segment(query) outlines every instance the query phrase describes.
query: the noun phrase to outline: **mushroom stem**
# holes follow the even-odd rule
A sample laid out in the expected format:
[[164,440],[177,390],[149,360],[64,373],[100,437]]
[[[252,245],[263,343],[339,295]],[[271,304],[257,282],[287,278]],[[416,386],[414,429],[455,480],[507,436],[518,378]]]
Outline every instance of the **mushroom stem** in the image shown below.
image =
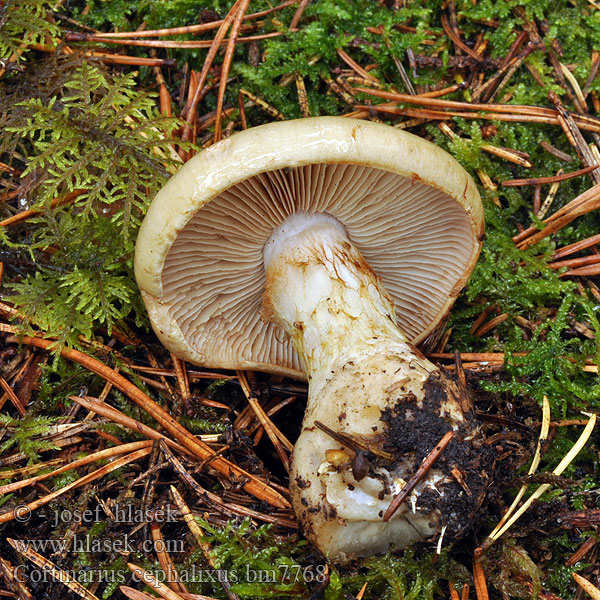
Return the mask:
[[336,218],[324,213],[294,213],[274,230],[264,248],[264,258],[266,273],[266,289],[263,300],[267,318],[278,323],[290,336],[311,384],[323,380],[327,373],[352,360],[392,347],[401,352],[413,354],[406,337],[396,324],[393,303],[378,277],[371,269],[359,251],[350,240],[344,227]]
[[[263,251],[267,282],[263,301],[266,317],[280,325],[291,338],[309,379],[309,397],[302,430],[294,449],[290,479],[293,505],[309,538],[332,560],[342,562],[430,537],[445,525],[456,534],[466,526],[484,493],[487,465],[481,440],[465,388],[448,378],[412,346],[396,324],[393,304],[382,284],[350,239],[343,225],[329,214],[295,213],[274,230]],[[394,496],[398,494],[439,440],[450,430],[455,436],[429,473],[418,482],[406,501],[387,523],[382,519]],[[473,496],[467,496],[451,474],[453,467],[463,471]],[[359,443],[343,444],[345,438]],[[331,432],[338,432],[344,436],[332,437]]]

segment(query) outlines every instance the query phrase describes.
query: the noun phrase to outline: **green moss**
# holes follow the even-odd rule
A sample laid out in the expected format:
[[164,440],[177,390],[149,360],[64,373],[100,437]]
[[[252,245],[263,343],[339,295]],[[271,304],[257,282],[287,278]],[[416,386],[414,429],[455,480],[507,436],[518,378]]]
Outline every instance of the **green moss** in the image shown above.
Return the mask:
[[[149,201],[174,165],[153,153],[180,125],[157,114],[157,97],[142,90],[156,88],[151,69],[106,68],[77,56],[32,60],[26,52],[22,72],[9,71],[0,81],[0,160],[24,170],[22,205],[0,204],[3,219],[21,208],[36,207],[42,212],[24,226],[0,231],[5,269],[3,295],[31,316],[43,332],[67,344],[80,345],[79,334],[91,338],[125,320],[143,327],[146,318],[132,275],[132,251],[137,228]],[[481,257],[468,286],[453,309],[448,350],[506,352],[505,371],[478,382],[500,407],[507,401],[529,410],[548,395],[553,418],[579,416],[579,410],[600,411],[600,386],[596,375],[581,370],[586,358],[600,363],[600,331],[597,302],[546,264],[555,249],[597,233],[600,223],[597,213],[583,216],[527,251],[518,250],[512,240],[519,226],[542,225],[532,216],[533,189],[500,187],[493,191],[483,190],[487,233]],[[237,45],[225,99],[226,107],[236,107],[240,87],[254,93],[292,119],[301,116],[295,82],[287,76],[299,74],[306,83],[311,115],[337,115],[353,109],[329,89],[324,80],[347,68],[337,54],[340,47],[363,67],[373,65],[373,72],[387,87],[405,91],[393,57],[403,62],[415,86],[454,82],[456,74],[449,65],[454,50],[442,30],[442,2],[405,2],[395,11],[386,3],[367,0],[321,0],[307,5],[297,33],[287,30],[297,5],[265,17],[260,33],[281,32],[281,36],[259,43],[259,66],[250,65],[248,45]],[[581,85],[587,80],[600,36],[600,13],[586,0],[458,0],[454,3],[462,39],[471,44],[481,33],[489,46],[485,56],[503,58],[523,26],[519,8],[540,30],[548,47],[555,38],[563,54],[558,60],[571,67]],[[307,596],[317,590],[323,564],[300,537],[237,521],[219,527],[203,521],[220,567],[240,574],[233,588],[243,598]],[[493,181],[551,175],[566,164],[543,150],[539,142],[546,140],[575,159],[565,169],[579,169],[579,161],[559,126],[453,118],[447,122],[460,138],[449,140],[433,122],[417,130],[451,153],[479,181],[475,170],[484,170]],[[349,568],[331,568],[324,598],[336,600],[355,594],[367,583],[366,598],[436,598],[448,596],[448,583],[468,582],[471,547],[467,541],[435,555],[423,549],[361,561]],[[521,548],[509,542],[492,549],[488,580],[500,590],[526,598],[527,589],[513,577],[519,574],[536,589],[542,584],[565,599],[573,592],[572,569],[564,567],[564,558],[578,547],[582,537],[553,532],[544,539],[528,535],[526,523],[519,530]],[[90,0],[60,8],[93,28],[126,30],[180,26],[199,22],[203,10],[222,18],[231,7],[231,1],[147,0],[136,5],[122,0]],[[36,397],[38,412],[61,414],[70,396],[82,392],[98,395],[105,381],[57,357],[43,371]],[[0,31],[0,58],[5,58],[23,42],[32,43],[56,34],[60,27],[43,16],[54,4],[43,0],[13,1],[2,5],[10,26]],[[543,48],[532,52],[499,95],[514,103],[550,106],[547,95],[551,89],[568,101]],[[557,503],[580,511],[590,507],[590,492],[598,485],[597,444],[594,439],[564,475],[577,481],[543,496],[547,511]],[[36,417],[26,421],[14,419],[4,422],[16,436],[11,443],[36,460],[43,440],[36,436],[50,425]],[[163,71],[175,102],[179,100],[180,70],[184,64],[199,72],[207,50],[159,51],[178,60],[179,69]],[[560,427],[544,457],[541,470],[550,472],[569,450],[580,431]],[[496,305],[508,318],[485,336],[471,336],[469,329],[484,307]],[[181,421],[196,433],[224,431],[219,411],[203,410]],[[529,154],[533,169],[525,169],[480,150],[483,143],[513,148]],[[562,182],[550,211],[556,210],[591,186],[588,177]],[[112,391],[110,401],[123,412],[151,426],[157,424],[120,393]],[[409,69],[407,50],[418,56],[434,53],[444,61],[441,67]],[[189,591],[224,597],[219,583],[192,580]],[[200,551],[175,559],[181,570],[208,564]],[[217,381],[204,392],[223,400],[236,396],[232,386]],[[97,556],[102,568],[127,571],[122,556]],[[50,207],[51,200],[81,187],[88,191],[67,205]],[[246,108],[250,127],[271,120],[260,108]],[[211,93],[199,104],[199,115],[216,109],[216,94]],[[102,426],[125,441],[137,437],[114,424]],[[249,572],[276,574],[274,581],[249,580]],[[581,322],[596,335],[592,340],[581,336],[574,327]],[[118,581],[100,588],[105,599],[115,594]],[[270,7],[266,0],[252,0],[251,12]],[[115,363],[143,389],[147,389],[122,363]],[[147,56],[147,49],[127,48],[127,54]],[[545,86],[538,85],[526,65],[537,71]],[[518,324],[521,317],[534,324],[532,332]],[[456,92],[447,99],[465,100],[468,93]],[[397,29],[398,24],[415,27],[416,34]],[[590,90],[600,91],[600,77],[595,77]],[[357,96],[357,101],[382,102],[374,97]],[[147,568],[158,568],[151,559],[144,559]],[[90,565],[90,556],[81,558],[81,566]]]

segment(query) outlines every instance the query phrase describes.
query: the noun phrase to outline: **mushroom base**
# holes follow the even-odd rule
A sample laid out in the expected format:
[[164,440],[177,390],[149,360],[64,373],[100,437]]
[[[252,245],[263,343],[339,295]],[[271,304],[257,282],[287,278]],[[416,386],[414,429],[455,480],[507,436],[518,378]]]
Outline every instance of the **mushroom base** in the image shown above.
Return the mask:
[[[294,449],[290,487],[294,507],[308,537],[330,560],[343,563],[355,558],[404,547],[412,542],[429,539],[438,534],[449,540],[465,532],[484,497],[493,458],[486,446],[470,406],[467,391],[426,360],[416,355],[408,360],[405,353],[385,351],[346,364],[321,386],[310,393],[309,404],[302,432]],[[394,496],[398,494],[447,431],[454,431],[454,437],[430,470],[389,521],[383,522],[383,516]],[[346,438],[343,443],[316,425],[316,421]]]

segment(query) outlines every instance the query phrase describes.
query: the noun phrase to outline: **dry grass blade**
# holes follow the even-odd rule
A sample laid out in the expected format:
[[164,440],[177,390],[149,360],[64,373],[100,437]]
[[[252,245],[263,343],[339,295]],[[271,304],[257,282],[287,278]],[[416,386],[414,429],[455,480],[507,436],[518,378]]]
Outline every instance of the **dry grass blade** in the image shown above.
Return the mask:
[[600,234],[598,234],[585,239],[563,247],[558,249],[554,254],[552,258],[556,260],[568,255],[579,251],[600,243]]
[[548,267],[552,269],[559,269],[565,267],[577,267],[586,266],[591,264],[595,264],[600,262],[600,254],[593,254],[587,256],[548,263]]
[[76,460],[53,471],[27,479],[0,486],[0,494],[7,494],[40,481],[53,477],[70,470],[75,469],[95,461],[100,460],[109,459],[115,456],[145,448],[149,448],[153,443],[150,441],[140,441],[126,444],[92,453],[86,457]]
[[595,276],[600,274],[600,264],[591,265],[570,270],[561,274],[559,277],[563,278],[566,277],[586,277]]
[[[31,209],[29,210],[22,211],[4,220],[0,221],[0,227],[8,227],[17,224],[34,216],[41,213],[41,209]],[[50,203],[50,208],[54,208],[61,205],[74,201],[79,196],[86,192],[87,190],[78,189],[69,193],[64,196],[53,199]]]
[[[552,472],[553,475],[559,476],[568,466],[582,449],[590,437],[595,425],[597,415],[593,414],[589,420],[578,440],[559,464]],[[542,484],[536,490],[510,518],[501,529],[497,531],[493,539],[494,541],[500,538],[526,511],[544,492],[552,486],[549,484]]]
[[453,29],[450,24],[447,14],[442,13],[441,18],[441,23],[444,30],[447,36],[451,39],[453,43],[467,54],[473,58],[477,61],[481,61],[481,56],[464,43]]
[[190,397],[190,390],[188,377],[184,362],[172,353],[170,353],[173,366],[177,380],[180,392],[184,405],[188,404]]
[[509,315],[506,313],[502,313],[504,314],[499,315],[483,325],[475,332],[472,334],[477,337],[480,337],[487,333],[503,322],[508,319]]
[[271,116],[279,120],[284,120],[285,118],[283,114],[274,107],[265,101],[254,94],[244,89],[240,89],[240,93],[249,99],[253,103],[264,111]]
[[174,486],[170,486],[170,490],[174,501],[176,505],[194,538],[197,544],[201,549],[208,563],[214,567],[216,564],[215,560],[211,553],[210,545],[204,538],[204,533],[201,527],[195,520],[187,504],[179,492]]
[[487,144],[482,144],[481,149],[491,154],[499,157],[529,169],[534,165],[528,160],[528,157],[517,151],[509,148],[498,147]]
[[367,588],[368,584],[368,582],[365,582],[359,591],[355,598],[355,600],[362,600]]
[[[173,35],[200,33],[216,29],[222,25],[224,20],[221,19],[202,24],[154,30],[144,30],[121,32],[95,33],[93,37],[100,38],[134,38],[161,37]],[[243,16],[244,21],[260,18],[281,10],[298,2],[298,0],[288,0],[281,4],[271,8],[255,13]],[[87,40],[86,34],[74,34],[80,39]]]
[[[228,478],[233,476],[246,482],[243,488],[250,494],[278,508],[287,509],[290,504],[281,495],[263,482],[231,462],[219,456],[206,444],[196,438],[148,396],[124,377],[94,358],[77,350],[62,347],[60,351],[61,356],[78,363],[110,382],[156,420],[159,424],[176,438],[178,442],[202,460],[211,459],[211,467]],[[50,349],[55,345],[53,341],[35,337],[35,338],[24,336],[11,340],[45,349]],[[0,329],[11,331],[16,331],[11,327],[4,326]]]
[[[547,441],[551,418],[550,405],[547,397],[545,395],[543,399],[542,422],[540,433],[532,463],[528,471],[528,475],[532,475],[536,472],[540,462],[542,445]],[[504,525],[510,517],[528,488],[528,484],[524,484],[520,489],[511,505],[492,532],[489,534],[488,539],[494,539],[497,533]]]
[[545,151],[566,162],[570,162],[573,160],[571,156],[554,147],[547,141],[544,140],[539,143]]
[[[417,95],[404,94],[361,87],[355,87],[353,91],[363,93],[393,101],[422,106],[441,109],[455,109],[462,112],[457,113],[438,111],[430,111],[434,114],[452,116],[467,116],[471,118],[484,118],[519,121],[527,120],[534,122],[553,124],[559,124],[559,114],[557,110],[535,106],[521,105],[473,103],[444,100]],[[573,114],[571,116],[580,128],[593,131],[600,131],[600,119],[589,115]],[[469,113],[464,113],[469,110],[498,113],[495,117],[487,117],[479,112]],[[380,109],[381,105],[377,105],[370,108]],[[530,117],[524,120],[523,117]]]
[[579,84],[569,69],[563,64],[559,63],[562,74],[572,87],[580,106],[577,108],[584,110],[587,108],[585,98]]
[[[369,115],[373,110],[394,115],[402,115],[419,118],[433,120],[448,120],[454,117],[458,117],[466,119],[472,119],[513,122],[526,123],[536,123],[554,125],[560,124],[557,117],[532,114],[524,114],[500,113],[486,114],[483,112],[475,112],[413,108],[404,108],[382,104],[370,106],[358,105],[355,108],[365,110]],[[600,132],[600,123],[598,126],[594,126],[591,130]]]
[[126,586],[120,586],[120,590],[126,598],[128,598],[131,600],[156,600],[156,597],[151,595],[144,592],[141,592],[133,588]]
[[298,74],[296,74],[295,78],[298,96],[298,98],[302,116],[303,118],[307,118],[311,116],[306,88],[303,78]]
[[[195,41],[187,40],[183,41],[165,40],[137,40],[104,38],[98,39],[91,35],[87,37],[88,41],[97,41],[106,44],[110,44],[126,46],[156,48],[198,49],[205,48],[212,48],[214,41],[208,40],[199,40]],[[240,43],[248,43],[272,38],[281,36],[284,32],[269,32],[271,33],[241,37],[237,37],[236,41]],[[160,66],[164,63],[154,63],[162,59],[142,59],[150,62],[144,63],[144,66]],[[230,43],[232,38],[223,38],[219,42],[217,47]],[[123,56],[121,55],[112,55],[115,56]]]
[[261,521],[278,524],[278,525],[292,529],[298,529],[297,523],[281,516],[270,514],[264,514],[247,507],[229,503],[225,504],[218,495],[204,488],[191,476],[178,459],[164,442],[159,443],[164,455],[181,481],[210,506],[220,511],[230,517],[240,516],[252,518]]
[[[105,52],[95,51],[86,51],[82,54],[87,58],[92,58],[107,64],[115,64],[154,67],[176,67],[176,59],[166,59],[138,57],[121,54],[113,54]],[[57,46],[40,44],[32,44],[30,48],[41,52],[45,52],[54,54],[57,50]],[[65,54],[72,54],[73,50],[65,46],[63,50]]]
[[359,65],[342,49],[338,49],[337,52],[341,59],[352,69],[360,76],[367,80],[377,84],[381,83],[377,79]]
[[50,575],[57,581],[62,583],[70,590],[86,600],[98,600],[97,596],[89,591],[66,572],[58,567],[52,562],[28,547],[26,541],[7,538],[8,543],[18,552],[38,567]]
[[309,4],[310,0],[301,0],[298,8],[293,16],[289,26],[290,31],[295,31],[300,20],[307,5]]
[[[555,106],[558,113],[559,123],[569,141],[576,151],[585,166],[597,165],[596,159],[582,135],[579,129],[580,124],[576,122],[574,115],[568,112],[555,92],[551,91],[547,95]],[[600,184],[600,173],[596,170],[590,171],[590,177],[595,184]]]
[[[7,560],[1,557],[0,558],[0,575],[5,581],[9,588],[13,590],[16,594],[16,597],[20,600],[34,600],[33,596],[26,586],[25,583],[20,581],[21,578],[17,576],[18,574],[18,569]],[[6,593],[7,596],[14,597],[14,593]]]
[[565,566],[569,567],[574,566],[578,562],[584,559],[585,556],[595,548],[598,543],[598,539],[596,535],[592,533],[579,547],[568,559],[564,561]]
[[152,448],[145,448],[133,452],[110,463],[45,496],[26,505],[21,505],[17,509],[9,511],[0,515],[0,523],[11,521],[17,516],[19,510],[25,510],[24,506],[28,512],[35,510],[67,492],[102,477],[123,466],[146,456],[152,452]]
[[192,126],[196,118],[196,112],[200,97],[201,92],[205,84],[208,74],[221,43],[222,42],[231,23],[236,15],[242,0],[237,0],[234,4],[220,26],[212,42],[204,62],[195,92],[192,96],[189,96],[185,107],[180,116],[189,123],[189,128],[185,129],[182,135],[183,139],[189,139]]
[[[120,586],[120,590],[125,596],[131,600],[156,600],[156,596],[153,596],[144,592],[139,591],[127,586]],[[203,595],[199,594],[181,593],[180,596],[185,600],[217,600],[216,598]]]
[[[506,355],[500,352],[490,352],[488,353],[460,353],[459,356],[462,361],[491,362],[498,362],[503,363]],[[446,353],[436,352],[434,353],[428,353],[426,356],[433,359],[443,359],[454,360],[456,355],[453,353]],[[527,356],[526,352],[521,352],[519,353],[512,353],[512,356]]]
[[[560,185],[560,181],[555,181],[551,186],[547,196],[536,213],[536,215],[539,219],[543,219],[547,213],[551,206],[558,191]],[[564,173],[562,168],[557,172],[557,176],[560,176]]]
[[65,463],[65,459],[61,458],[56,458],[45,462],[36,463],[13,469],[4,470],[0,471],[0,479],[11,479],[18,476],[28,475],[35,472]]

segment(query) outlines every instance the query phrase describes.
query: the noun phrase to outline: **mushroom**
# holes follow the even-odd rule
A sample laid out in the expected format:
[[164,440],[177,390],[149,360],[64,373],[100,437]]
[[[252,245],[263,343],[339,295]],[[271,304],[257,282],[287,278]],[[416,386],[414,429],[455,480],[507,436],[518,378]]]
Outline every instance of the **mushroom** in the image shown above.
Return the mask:
[[[415,347],[441,324],[476,263],[483,235],[482,204],[472,177],[448,154],[428,141],[389,126],[338,117],[320,117],[262,125],[236,134],[208,148],[184,165],[154,199],[140,229],[135,256],[135,273],[155,332],[167,348],[180,357],[204,367],[259,370],[309,380],[308,402],[300,434],[293,451],[289,485],[293,506],[308,538],[332,561],[343,562],[442,534],[457,535],[468,526],[483,497],[490,460],[465,388],[425,358]],[[410,485],[415,487],[389,520],[385,511],[447,432],[454,437],[428,472]]]

